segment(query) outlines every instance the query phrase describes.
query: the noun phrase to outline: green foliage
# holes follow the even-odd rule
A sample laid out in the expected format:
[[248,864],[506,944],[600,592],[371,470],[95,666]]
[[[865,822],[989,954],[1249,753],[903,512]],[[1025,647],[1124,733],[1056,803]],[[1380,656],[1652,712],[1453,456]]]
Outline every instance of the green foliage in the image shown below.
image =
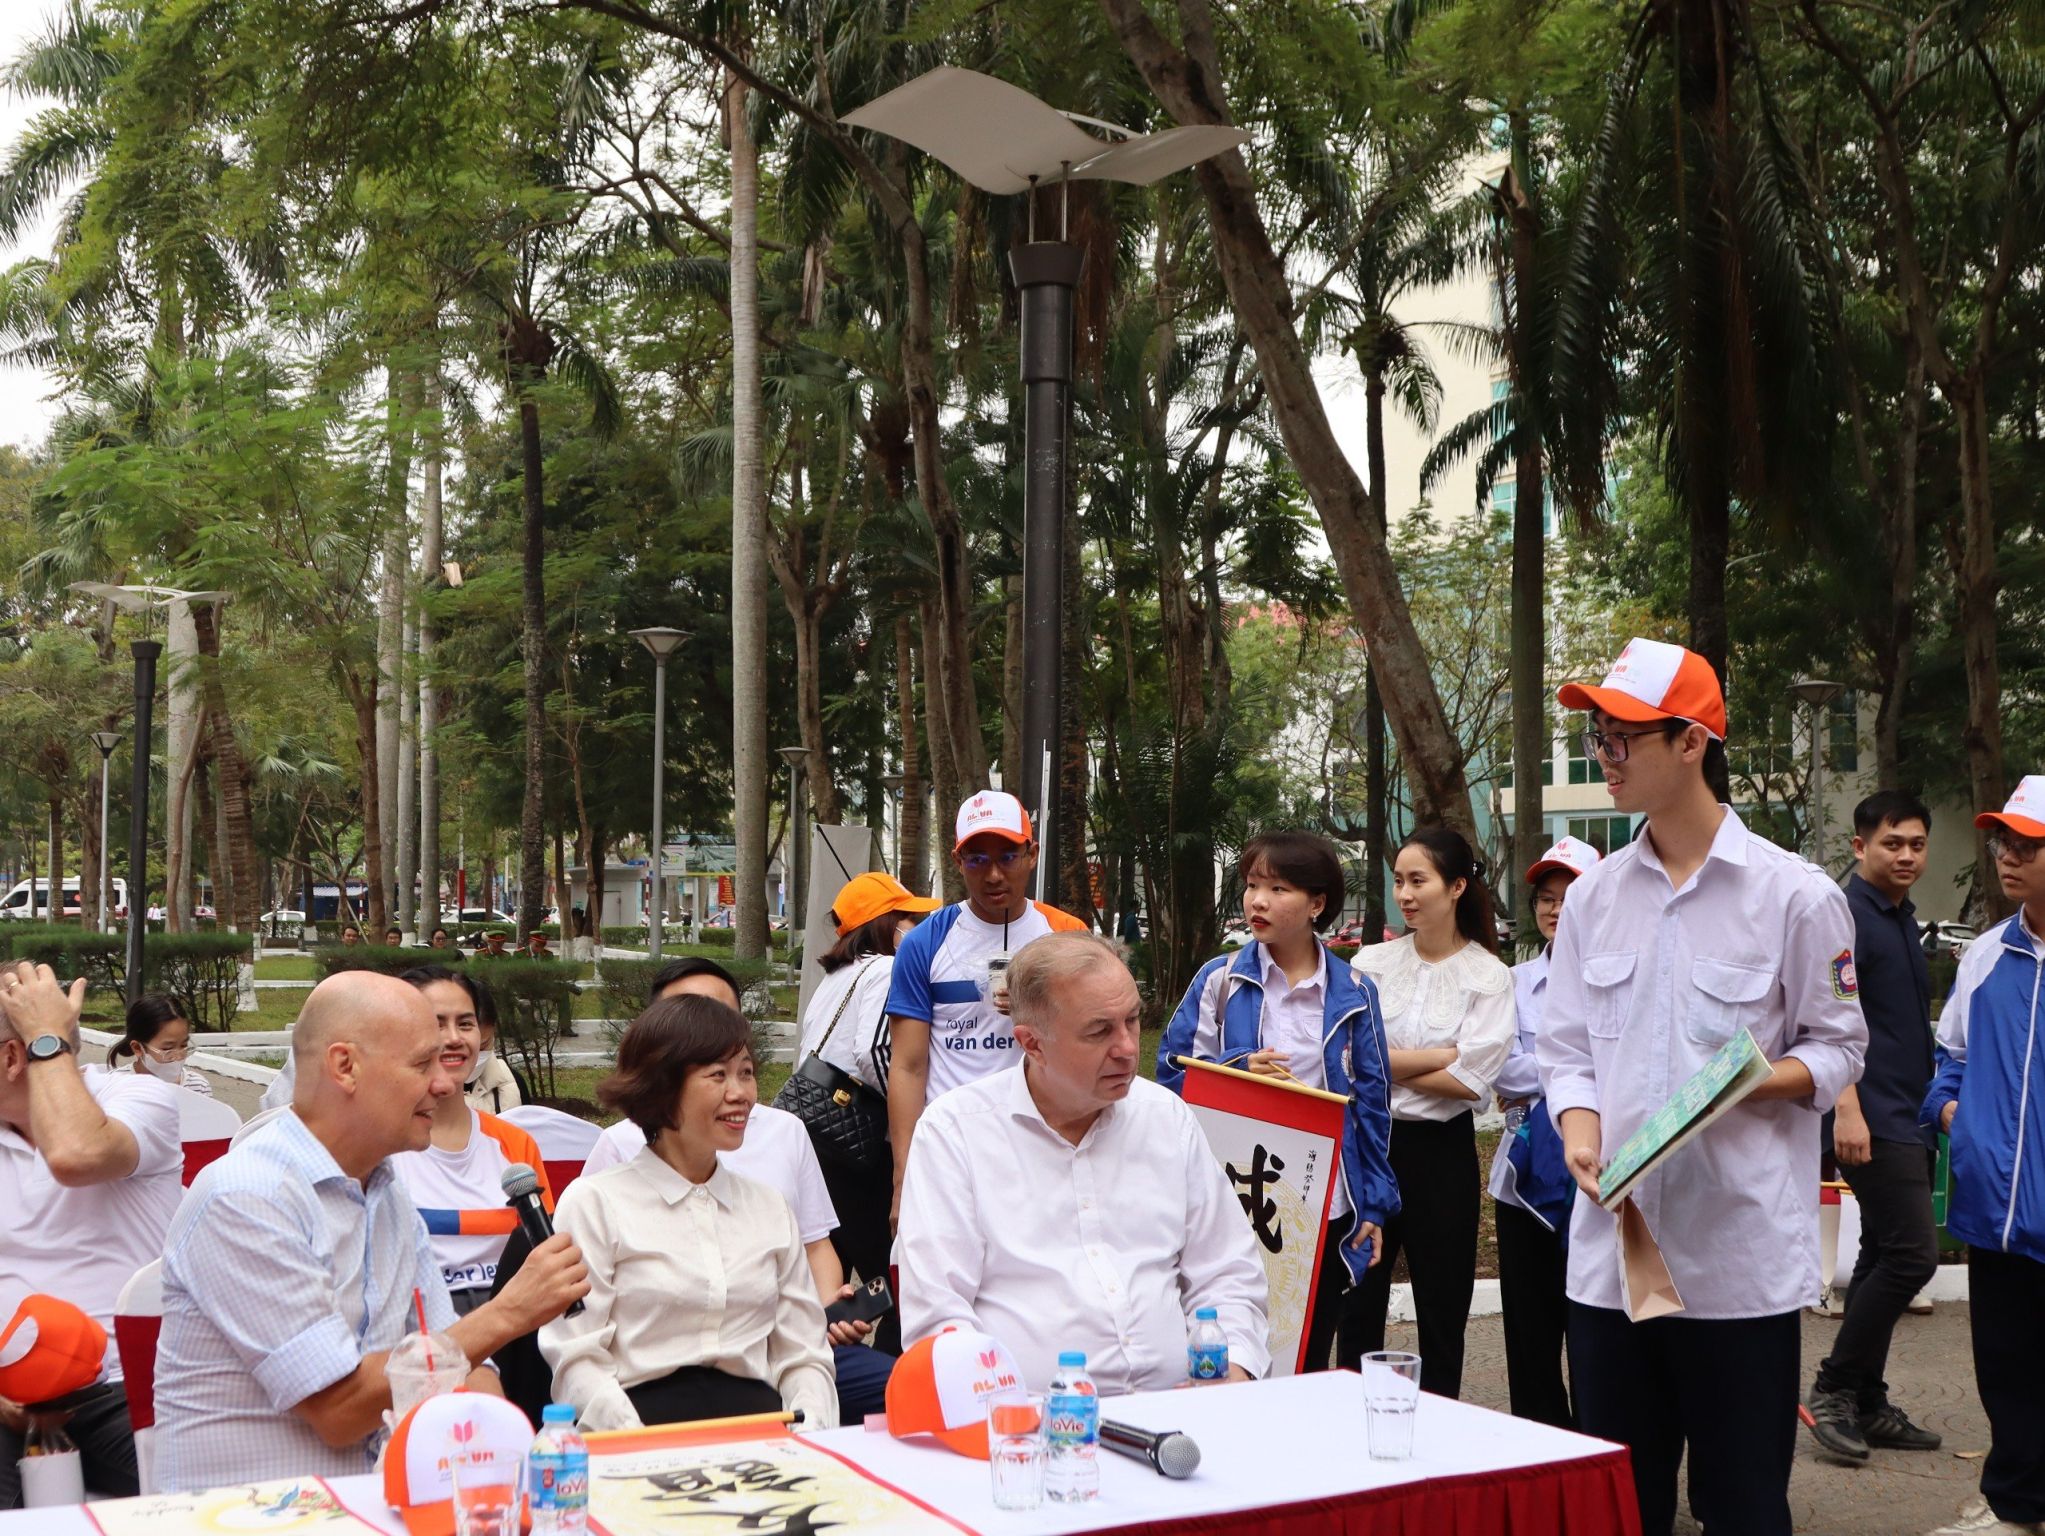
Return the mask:
[[[233,1029],[239,1004],[239,972],[250,957],[248,937],[229,934],[144,935],[143,961],[148,990],[175,998],[197,1031],[224,1031]],[[36,927],[0,923],[0,957],[48,965],[64,983],[83,975],[93,993],[120,999],[126,993],[126,936],[85,931],[75,927]]]

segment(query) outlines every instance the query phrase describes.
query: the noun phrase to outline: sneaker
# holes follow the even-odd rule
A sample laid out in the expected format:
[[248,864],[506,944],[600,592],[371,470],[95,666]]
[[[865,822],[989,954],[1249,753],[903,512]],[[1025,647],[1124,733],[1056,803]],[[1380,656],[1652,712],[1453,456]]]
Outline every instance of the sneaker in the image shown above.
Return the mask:
[[1903,1411],[1892,1403],[1885,1401],[1878,1406],[1859,1415],[1859,1426],[1863,1439],[1869,1446],[1908,1450],[1937,1450],[1943,1442],[1939,1435],[1914,1424]]
[[1956,1521],[1931,1533],[1930,1536],[2045,1536],[2045,1523],[2020,1524],[2001,1520],[1989,1507],[1985,1499],[1976,1496],[1964,1507]]
[[1822,1392],[1814,1388],[1808,1400],[1812,1431],[1821,1448],[1835,1457],[1856,1464],[1868,1462],[1871,1453],[1869,1444],[1860,1427],[1860,1417],[1854,1392],[1850,1390]]
[[1907,1305],[1906,1310],[1913,1315],[1926,1316],[1933,1315],[1934,1305],[1927,1286],[1916,1294]]

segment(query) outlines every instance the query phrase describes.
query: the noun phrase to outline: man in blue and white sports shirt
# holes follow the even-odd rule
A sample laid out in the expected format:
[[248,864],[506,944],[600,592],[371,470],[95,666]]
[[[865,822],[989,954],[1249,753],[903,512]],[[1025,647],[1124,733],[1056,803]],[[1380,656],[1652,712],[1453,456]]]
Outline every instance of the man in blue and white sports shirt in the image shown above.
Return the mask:
[[1014,1065],[1020,1060],[1006,1006],[995,1002],[989,971],[989,958],[1009,956],[1048,932],[1086,929],[1082,920],[1027,896],[1039,853],[1028,816],[1016,796],[987,789],[964,800],[957,813],[953,857],[967,891],[967,901],[939,909],[904,938],[895,956],[885,1027],[876,1041],[875,1055],[887,1077],[897,1210],[912,1136],[927,1103],[952,1088]]
[[1965,952],[1938,1028],[1938,1070],[1923,1106],[1923,1122],[1950,1133],[1949,1231],[1969,1244],[1969,1304],[1977,1387],[1992,1430],[1977,1497],[1939,1536],[1967,1533],[2045,1533],[2045,1390],[2041,1390],[2037,1365],[2045,1356],[2045,1000],[2045,774],[2025,777],[2002,811],[1979,814],[1975,825],[1989,829],[1988,850],[2004,895],[2019,905],[2016,914],[1983,932]]

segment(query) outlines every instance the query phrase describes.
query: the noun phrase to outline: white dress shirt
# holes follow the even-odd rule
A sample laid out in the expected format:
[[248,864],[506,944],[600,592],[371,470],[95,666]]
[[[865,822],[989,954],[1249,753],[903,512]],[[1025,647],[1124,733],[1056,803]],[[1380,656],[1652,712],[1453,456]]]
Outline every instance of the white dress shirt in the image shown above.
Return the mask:
[[[106,1377],[119,1380],[123,1372],[112,1339],[112,1316],[120,1290],[138,1269],[162,1257],[164,1238],[183,1193],[177,1090],[147,1074],[84,1068],[83,1082],[103,1114],[126,1127],[136,1139],[139,1155],[135,1169],[125,1178],[71,1188],[57,1183],[42,1153],[6,1123],[0,1121],[0,1325],[11,1319],[24,1296],[42,1292],[74,1303],[109,1332]],[[31,1071],[63,1071],[67,1066],[34,1066]]]
[[1398,939],[1360,949],[1352,965],[1358,976],[1368,978],[1377,988],[1389,1050],[1457,1049],[1458,1057],[1444,1069],[1473,1092],[1474,1100],[1450,1099],[1393,1082],[1389,1093],[1392,1119],[1446,1122],[1485,1105],[1496,1077],[1510,1055],[1515,1036],[1515,1012],[1511,976],[1506,966],[1480,944],[1470,942],[1441,962],[1422,960],[1411,933]]
[[[1816,1088],[1811,1101],[1747,1101],[1735,1107],[1635,1187],[1632,1197],[1662,1251],[1689,1318],[1734,1319],[1792,1312],[1818,1299],[1817,1221],[1820,1117],[1860,1074],[1867,1035],[1852,979],[1853,925],[1844,893],[1822,870],[1756,836],[1727,807],[1705,862],[1677,891],[1647,834],[1578,877],[1561,919],[1536,1051],[1551,1116],[1576,1108],[1599,1111],[1606,1160],[1742,1027],[1771,1061],[1791,1055],[1805,1062]],[[1574,1206],[1568,1253],[1568,1296],[1589,1306],[1624,1309],[1615,1217],[1587,1198]]]
[[[749,1117],[742,1146],[719,1159],[734,1172],[764,1184],[779,1193],[794,1210],[804,1245],[829,1237],[840,1223],[806,1127],[798,1116],[767,1104],[756,1104]],[[622,1120],[607,1128],[594,1145],[580,1177],[586,1177],[632,1160],[647,1143],[644,1132],[631,1120]]]
[[538,1346],[554,1372],[554,1398],[577,1406],[581,1426],[594,1430],[637,1428],[642,1420],[624,1391],[692,1365],[766,1383],[780,1394],[784,1409],[804,1411],[809,1427],[835,1428],[839,1409],[827,1326],[794,1216],[779,1193],[719,1163],[708,1182],[694,1185],[648,1148],[623,1165],[577,1180],[562,1197],[555,1225],[582,1249],[591,1287],[580,1315],[563,1317],[540,1328]]
[[1492,1084],[1498,1099],[1539,1098],[1541,1089],[1535,1050],[1551,968],[1551,950],[1546,947],[1536,956],[1511,968],[1515,1005],[1515,1037],[1509,1056]]
[[1090,1374],[1103,1394],[1171,1387],[1186,1380],[1186,1339],[1196,1308],[1216,1307],[1233,1363],[1259,1378],[1269,1371],[1266,1276],[1244,1213],[1191,1111],[1176,1095],[1146,1079],[1136,1078],[1126,1099],[1105,1109],[1075,1146],[1047,1124],[1030,1093],[1026,1070],[973,1081],[933,1101],[918,1124],[905,1177],[897,1246],[904,1340],[912,1343],[951,1322],[989,1332],[1010,1348],[1032,1391],[1046,1390],[1061,1350],[1084,1349]]

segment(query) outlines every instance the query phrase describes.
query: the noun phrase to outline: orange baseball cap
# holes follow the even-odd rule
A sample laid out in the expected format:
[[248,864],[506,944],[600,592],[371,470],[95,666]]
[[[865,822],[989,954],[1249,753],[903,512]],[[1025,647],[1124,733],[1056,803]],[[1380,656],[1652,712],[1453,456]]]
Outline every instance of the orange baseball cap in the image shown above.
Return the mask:
[[1578,877],[1600,862],[1601,856],[1595,848],[1581,839],[1565,836],[1548,849],[1526,872],[1525,881],[1534,885],[1550,872],[1562,871]]
[[960,804],[955,823],[955,851],[975,835],[992,834],[1018,844],[1026,844],[1034,840],[1031,822],[1017,796],[998,790],[983,790]]
[[384,1459],[384,1497],[399,1514],[410,1536],[455,1536],[453,1459],[457,1451],[494,1469],[501,1466],[507,1483],[516,1479],[535,1434],[524,1412],[504,1398],[460,1388],[425,1399],[407,1412],[393,1430]]
[[51,1402],[97,1381],[102,1371],[108,1334],[97,1321],[74,1304],[44,1293],[26,1296],[0,1336],[0,1395],[29,1406]]
[[2045,840],[2045,775],[2030,775],[2023,778],[2001,812],[1983,812],[1975,817],[1975,826],[1983,829],[1998,825],[2023,837]]
[[949,1327],[910,1346],[896,1362],[886,1385],[885,1402],[888,1432],[898,1438],[927,1433],[958,1454],[984,1461],[989,1459],[987,1424],[992,1400],[1024,1392],[1024,1376],[1006,1348],[989,1334]]
[[840,935],[848,934],[865,923],[889,913],[929,913],[943,904],[939,899],[916,896],[897,880],[884,872],[867,872],[854,877],[842,888],[833,902],[831,910]]
[[1636,637],[1629,641],[1598,687],[1570,683],[1558,690],[1557,701],[1571,710],[1601,710],[1618,720],[1641,723],[1674,717],[1700,724],[1716,739],[1724,741],[1727,725],[1726,707],[1718,678],[1703,656],[1675,644]]

